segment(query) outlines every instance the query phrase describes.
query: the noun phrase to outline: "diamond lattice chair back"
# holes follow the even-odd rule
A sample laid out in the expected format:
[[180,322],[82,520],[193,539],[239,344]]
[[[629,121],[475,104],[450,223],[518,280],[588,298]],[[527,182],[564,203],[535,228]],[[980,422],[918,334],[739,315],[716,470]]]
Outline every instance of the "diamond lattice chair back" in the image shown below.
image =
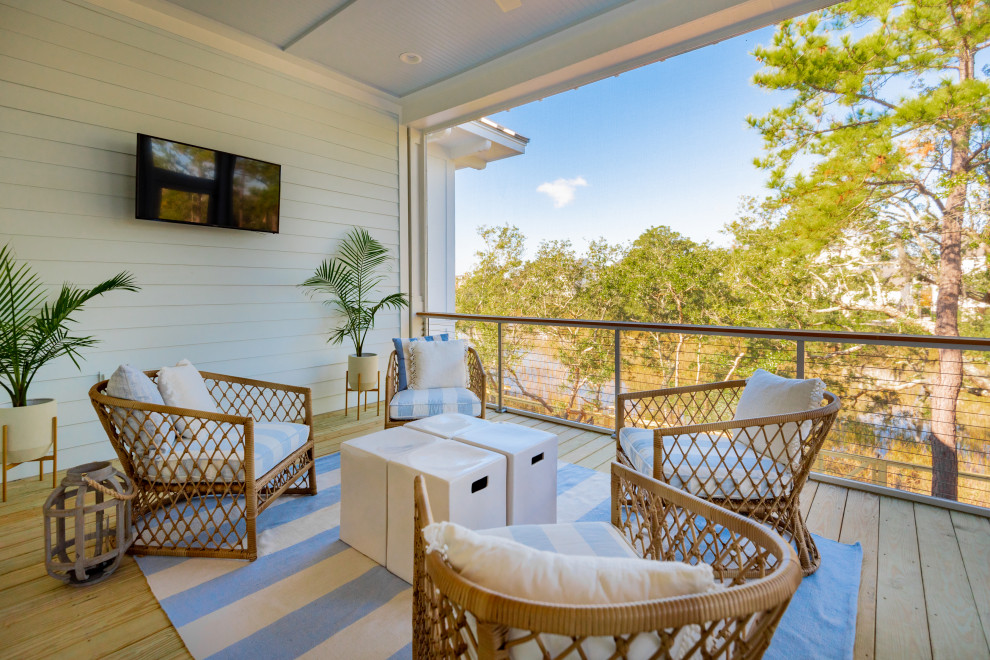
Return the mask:
[[670,485],[771,526],[795,545],[805,575],[813,574],[820,564],[820,556],[798,506],[800,493],[840,409],[840,401],[819,379],[801,380],[786,379],[758,370],[751,379],[623,394],[618,397],[616,421],[617,455],[619,462]]
[[[257,559],[256,518],[281,494],[317,494],[310,389],[204,372],[202,377],[219,413],[140,402],[106,395],[107,381],[102,381],[89,390],[90,399],[126,473],[137,488],[132,510],[135,539],[130,552],[137,554],[245,559]],[[149,371],[144,373],[157,383],[158,371]]]
[[[416,658],[480,659],[532,657],[554,660],[565,658],[760,658],[768,647],[779,622],[801,580],[801,570],[794,551],[779,534],[751,520],[693,496],[619,464],[612,463],[612,525],[604,524],[615,537],[607,546],[610,555],[618,542],[628,550],[626,562],[684,562],[693,566],[709,564],[714,578],[706,590],[666,597],[577,604],[558,588],[555,594],[539,592],[528,598],[509,594],[504,579],[491,575],[487,587],[466,577],[450,563],[451,547],[426,541],[433,519],[422,475],[415,482],[415,527],[413,602],[413,653]],[[616,583],[631,579],[629,572],[600,576],[611,583],[608,593],[614,596]],[[541,546],[556,535],[559,525],[542,527]],[[575,587],[572,574],[568,580],[548,579],[547,589],[564,584]],[[635,575],[654,570],[684,569],[670,566],[636,567]],[[558,553],[549,560],[568,562]],[[514,527],[482,533],[496,535]],[[518,569],[525,570],[530,563],[523,562]],[[647,593],[655,595],[655,583]],[[574,557],[579,561],[598,558]]]

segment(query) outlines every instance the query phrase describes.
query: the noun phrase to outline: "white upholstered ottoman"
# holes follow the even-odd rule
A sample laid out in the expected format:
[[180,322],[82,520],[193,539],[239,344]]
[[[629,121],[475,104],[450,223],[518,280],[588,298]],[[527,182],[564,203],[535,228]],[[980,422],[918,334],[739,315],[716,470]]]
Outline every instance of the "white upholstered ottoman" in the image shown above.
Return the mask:
[[457,435],[473,428],[492,424],[492,422],[476,417],[459,413],[446,413],[422,418],[406,423],[405,427],[424,432],[445,439],[452,439]]
[[507,498],[506,513],[508,525],[549,524],[556,522],[557,508],[557,438],[555,434],[509,423],[495,423],[483,426],[475,426],[455,436],[455,441],[496,452],[505,456],[507,460],[507,475],[506,488]]
[[[397,427],[349,440],[341,444],[340,539],[378,563],[385,566],[387,558],[386,549],[388,488],[387,467],[390,460],[436,442],[437,437],[403,427]],[[411,501],[412,493],[411,487],[408,493],[403,492],[399,496]]]
[[413,486],[415,476],[423,473],[433,515],[439,521],[452,521],[472,529],[481,529],[504,526],[506,519],[506,458],[500,454],[450,440],[436,438],[434,442],[410,452],[390,459],[388,470],[388,517],[386,567],[390,572],[411,583],[413,578],[414,501]]

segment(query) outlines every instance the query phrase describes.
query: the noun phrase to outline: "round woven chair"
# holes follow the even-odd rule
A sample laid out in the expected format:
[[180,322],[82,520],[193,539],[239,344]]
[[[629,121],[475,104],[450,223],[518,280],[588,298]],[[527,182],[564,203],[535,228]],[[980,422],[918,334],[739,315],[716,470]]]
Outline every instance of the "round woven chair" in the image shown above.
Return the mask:
[[[135,554],[243,559],[254,560],[257,556],[256,517],[282,494],[317,494],[311,389],[201,371],[208,390],[221,412],[217,413],[126,400],[106,395],[107,380],[95,384],[89,392],[90,400],[124,469],[137,491],[131,506],[135,540],[129,551]],[[260,464],[254,449],[267,443],[278,447],[283,438],[270,436],[269,429],[280,426],[276,433],[291,427],[298,446],[284,453],[268,452],[273,465]],[[157,370],[144,373],[157,382]]]
[[[716,383],[622,394],[617,397],[616,433],[618,461],[675,487],[770,526],[795,545],[804,576],[814,573],[820,564],[820,554],[800,512],[800,494],[841,407],[839,397],[824,391],[823,405],[814,409],[790,414],[748,419],[733,420],[734,411],[746,384],[745,379]],[[643,451],[636,452],[637,445],[649,454],[648,461],[643,461]],[[645,432],[638,443],[631,435]]]
[[547,659],[599,657],[591,648],[610,647],[603,657],[632,658],[631,645],[647,642],[649,657],[760,658],[764,652],[802,577],[795,551],[777,533],[748,519],[680,491],[614,462],[612,466],[612,523],[642,559],[709,563],[723,588],[697,595],[600,606],[551,604],[519,599],[479,585],[459,575],[438,552],[427,550],[421,529],[433,521],[422,477],[415,481],[416,521],[413,632],[413,650],[415,658],[511,658],[522,652]]

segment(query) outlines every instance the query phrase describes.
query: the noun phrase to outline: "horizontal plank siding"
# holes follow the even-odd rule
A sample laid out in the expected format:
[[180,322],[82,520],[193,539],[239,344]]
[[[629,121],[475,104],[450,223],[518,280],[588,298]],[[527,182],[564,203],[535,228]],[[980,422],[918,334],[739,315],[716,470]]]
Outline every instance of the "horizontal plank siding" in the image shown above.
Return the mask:
[[[60,467],[113,456],[88,400],[87,390],[124,361],[149,370],[187,358],[202,369],[310,386],[316,413],[342,408],[344,375],[349,346],[327,346],[326,337],[335,320],[327,308],[297,287],[355,226],[365,227],[397,255],[399,242],[398,118],[388,110],[300,80],[76,0],[0,0],[0,242],[11,246],[53,290],[66,281],[89,287],[124,269],[133,273],[141,291],[115,293],[93,301],[79,317],[78,332],[94,334],[102,343],[86,352],[81,371],[64,359],[42,368],[31,390],[34,396],[54,396],[59,400]],[[279,235],[143,221],[134,219],[135,149],[139,132],[278,163],[282,168]],[[386,312],[368,338],[368,349],[387,356],[391,338],[399,333],[400,313]],[[399,290],[397,258],[382,284],[382,294]],[[36,467],[19,467],[12,477],[28,476]]]

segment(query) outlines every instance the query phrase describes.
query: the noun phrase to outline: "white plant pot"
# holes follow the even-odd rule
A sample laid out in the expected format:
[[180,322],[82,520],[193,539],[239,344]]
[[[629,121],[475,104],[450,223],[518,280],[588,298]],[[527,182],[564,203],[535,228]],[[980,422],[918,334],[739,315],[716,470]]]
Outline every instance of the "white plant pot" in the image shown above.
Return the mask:
[[7,426],[7,454],[6,459],[8,464],[35,460],[43,456],[50,455],[52,446],[52,420],[57,414],[57,402],[53,399],[29,399],[26,406],[13,408],[10,403],[0,404],[0,427]]
[[[366,353],[362,356],[352,355],[348,355],[348,377],[350,389],[362,391],[367,390],[375,390],[378,386],[378,355],[373,353]],[[358,385],[359,381],[358,378],[360,374],[360,388]]]

